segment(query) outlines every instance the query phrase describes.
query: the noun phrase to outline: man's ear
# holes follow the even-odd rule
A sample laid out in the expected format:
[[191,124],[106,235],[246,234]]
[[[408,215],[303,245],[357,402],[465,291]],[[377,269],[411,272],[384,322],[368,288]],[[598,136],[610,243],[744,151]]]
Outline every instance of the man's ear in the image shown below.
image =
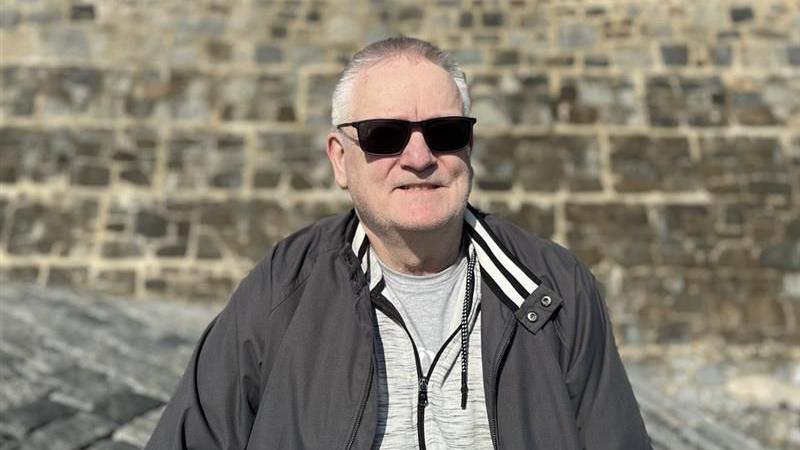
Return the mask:
[[347,189],[348,185],[347,178],[347,173],[344,159],[345,157],[345,151],[341,136],[337,131],[333,131],[327,135],[326,142],[326,152],[332,167],[335,180],[337,185],[343,189]]

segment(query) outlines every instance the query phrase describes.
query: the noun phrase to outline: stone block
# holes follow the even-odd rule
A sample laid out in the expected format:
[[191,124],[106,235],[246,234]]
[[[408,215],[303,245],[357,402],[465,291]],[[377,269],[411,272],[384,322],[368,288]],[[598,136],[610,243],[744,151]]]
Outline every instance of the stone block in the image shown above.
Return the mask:
[[620,192],[669,191],[696,190],[702,186],[696,163],[692,161],[688,141],[684,138],[652,138],[642,135],[611,137],[611,171],[615,175],[614,188]]
[[587,21],[578,21],[572,22],[564,20],[559,22],[558,27],[558,41],[560,46],[564,48],[574,49],[579,48],[588,48],[593,46],[597,43],[599,36],[599,31],[594,23]]
[[208,57],[212,62],[220,62],[224,63],[232,60],[234,53],[234,48],[232,44],[218,39],[210,39],[205,46],[205,50]]
[[787,54],[787,60],[790,65],[795,66],[800,66],[800,45],[789,45],[786,50]]
[[187,242],[180,242],[176,243],[167,244],[163,245],[156,250],[156,255],[160,257],[182,257],[186,256],[187,248]]
[[689,51],[686,45],[662,45],[660,49],[661,51],[661,55],[664,65],[669,66],[683,66],[687,65],[689,57]]
[[459,26],[462,28],[471,28],[474,23],[474,17],[472,13],[467,11],[462,11],[459,16]]
[[13,27],[17,25],[20,21],[20,13],[18,10],[7,7],[3,6],[5,7],[0,8],[0,28],[8,29]]
[[166,235],[167,231],[168,220],[160,214],[150,211],[141,211],[136,214],[135,221],[135,232],[149,238],[162,237]]
[[[541,75],[524,75],[517,78],[516,82],[519,86],[519,91],[506,94],[498,92],[491,92],[492,96],[500,99],[500,106],[502,113],[510,119],[513,124],[528,125],[537,125],[548,124],[552,122],[551,103],[549,91],[549,80],[547,76]],[[482,115],[477,117],[481,117],[481,123],[483,123]]]
[[760,180],[776,180],[787,179],[787,171],[780,143],[777,139],[769,138],[760,138],[738,137],[736,138],[700,138],[700,145],[702,152],[701,172],[705,181],[706,187],[713,192],[728,193],[737,193],[744,192],[752,182],[760,182]]
[[73,416],[51,423],[33,432],[25,444],[32,449],[69,450],[83,448],[96,441],[111,434],[115,427],[115,423],[91,414],[79,413]]
[[517,143],[514,137],[507,135],[502,135],[478,140],[474,144],[472,156],[473,164],[476,168],[475,185],[482,189],[489,190],[509,190],[517,177],[518,168],[514,158],[515,148]]
[[306,101],[306,116],[304,122],[305,124],[317,126],[329,126],[331,121],[331,97],[339,74],[327,73],[321,73],[310,76],[308,82],[309,86]]
[[134,419],[117,430],[113,435],[114,439],[123,442],[128,442],[137,446],[137,448],[141,448],[146,444],[157,424],[157,423],[163,412],[163,408],[159,408]]
[[711,63],[715,66],[723,66],[728,67],[732,64],[733,54],[731,47],[728,45],[714,45],[709,50],[709,56]]
[[561,121],[582,124],[592,123],[615,124],[640,124],[644,122],[643,113],[635,94],[633,84],[627,77],[614,78],[598,77],[588,77],[579,79],[569,78],[563,80],[560,94],[554,106],[556,116]]
[[262,64],[269,64],[278,63],[283,60],[283,52],[281,47],[273,45],[259,45],[256,49],[254,58],[257,63]]
[[138,450],[142,448],[122,441],[110,440],[104,440],[99,442],[92,445],[88,450]]
[[631,45],[617,48],[611,55],[613,65],[623,70],[648,68],[652,66],[653,62],[653,56],[649,48],[644,45]]
[[[101,401],[107,397],[108,393],[122,388],[121,384],[113,381],[105,374],[73,364],[70,366],[57,371],[52,374],[53,379],[57,379],[59,384],[50,395],[50,399],[83,411],[90,411]],[[96,329],[103,326],[108,326],[99,319],[81,311],[70,311],[69,317],[74,324]]]
[[218,259],[222,258],[222,254],[220,250],[213,239],[207,234],[204,234],[199,237],[198,241],[197,250],[197,257],[200,259]]
[[[794,95],[797,93],[792,91],[791,86],[787,86],[782,80],[775,79],[764,82],[749,78],[739,78],[733,80],[728,89],[730,96],[730,106],[731,114],[740,124],[750,126],[772,126],[782,124],[786,117],[779,116],[780,105],[786,102],[792,102],[792,98],[786,99],[781,97]],[[769,88],[774,92],[770,97],[776,101],[772,104],[765,96]],[[788,111],[792,111],[792,107],[788,106]]]
[[116,295],[129,296],[135,294],[136,290],[136,272],[132,270],[103,270],[98,273],[94,286],[99,290]]
[[708,260],[714,238],[713,231],[713,216],[709,207],[704,205],[666,205],[658,210],[661,222],[659,229],[659,241],[661,245],[659,251],[662,256],[662,261],[668,264],[685,265],[705,264]]
[[90,40],[87,34],[88,30],[78,26],[54,26],[42,31],[40,37],[44,51],[45,56],[54,60],[62,60],[88,62],[91,57],[91,51]]
[[27,68],[12,66],[0,67],[0,101],[0,106],[4,112],[10,116],[31,116],[35,111],[35,106],[38,98],[41,94],[47,78],[47,72],[45,69]]
[[110,179],[110,170],[106,167],[91,165],[78,165],[75,168],[71,178],[71,182],[76,185],[100,187],[101,186],[108,186]]
[[235,188],[241,186],[244,161],[243,138],[233,135],[216,135],[200,132],[194,133],[174,133],[168,140],[168,152],[166,185],[172,189],[191,189],[205,186]]
[[34,266],[14,266],[10,267],[0,267],[0,282],[5,283],[15,282],[35,284],[37,282],[39,273],[39,268]]
[[124,424],[132,419],[158,407],[163,404],[160,400],[128,390],[123,390],[111,394],[97,403],[92,412],[99,416],[110,420],[118,424]]
[[676,86],[675,80],[667,77],[657,76],[647,80],[646,102],[650,118],[650,121],[653,126],[666,127],[673,127],[679,125],[679,118],[678,114],[683,110],[683,105]]
[[651,122],[654,126],[667,127],[673,127],[684,123],[695,126],[705,127],[727,125],[727,104],[725,88],[718,77],[700,78],[693,77],[657,76],[648,79],[647,84],[646,102]]
[[98,210],[97,202],[93,199],[67,198],[60,199],[59,204],[48,204],[26,201],[18,201],[12,213],[7,247],[10,254],[28,255],[35,254],[52,254],[62,256],[76,256],[89,254],[94,239],[95,221]]
[[121,258],[134,258],[144,256],[144,250],[142,244],[137,241],[122,241],[110,240],[102,243],[101,250],[101,255],[105,258],[110,258],[114,259]]
[[504,23],[504,15],[502,12],[492,11],[487,11],[482,14],[482,22],[484,26],[491,27],[501,27]]
[[309,132],[270,132],[259,134],[256,156],[253,164],[256,168],[256,178],[253,183],[258,187],[272,187],[278,182],[281,172],[287,176],[291,187],[298,189],[309,189],[314,187],[325,188],[331,186],[332,180],[329,163],[324,154],[324,150],[313,134]]
[[591,265],[604,261],[615,262],[623,266],[630,266],[650,264],[654,261],[653,248],[655,234],[649,223],[648,215],[644,206],[615,203],[601,204],[588,204],[566,203],[567,239],[566,245],[577,253],[584,262]]
[[572,191],[594,191],[602,189],[600,178],[601,174],[599,146],[596,137],[577,135],[546,135],[521,138],[515,147],[514,162],[516,169],[516,180],[526,190],[530,191],[566,189]]
[[178,120],[182,119],[203,120],[211,117],[214,80],[206,75],[190,71],[173,71],[169,77],[163,102],[160,106],[167,117]]
[[95,18],[95,9],[94,5],[90,4],[73,4],[70,9],[70,18],[73,22],[86,21],[93,21]]
[[124,94],[123,107],[124,112],[130,116],[137,118],[147,118],[152,116],[156,110],[156,107],[166,101],[166,97],[170,92],[170,87],[169,80],[161,77],[160,73],[153,71],[143,70],[135,72],[125,84],[130,86],[128,92]]
[[289,122],[296,120],[296,115],[294,104],[296,93],[296,80],[288,75],[265,75],[258,77],[228,77],[219,80],[216,90],[215,107],[219,112],[221,118],[228,121],[235,120]]
[[0,432],[21,439],[33,430],[56,420],[65,418],[73,415],[77,410],[61,403],[54,402],[46,398],[41,398],[31,402],[0,412]]
[[88,269],[84,267],[51,267],[48,273],[47,280],[47,286],[58,287],[64,287],[74,289],[83,288],[88,286]]
[[30,130],[15,128],[0,128],[0,183],[7,183],[12,184],[23,178],[30,178],[30,173],[38,161],[35,161],[37,157],[43,154],[44,138],[40,133]]
[[607,55],[597,54],[589,54],[584,57],[584,65],[588,67],[608,67],[610,64],[609,58]]
[[800,241],[795,240],[766,245],[761,253],[760,262],[763,267],[785,270],[797,271],[800,270]]
[[506,203],[494,202],[487,208],[490,212],[510,221],[539,237],[546,239],[552,239],[555,230],[554,225],[554,209],[551,207],[539,207],[541,206],[526,203],[515,209],[510,209]]
[[749,5],[744,7],[731,7],[730,12],[731,21],[735,23],[748,22],[754,20],[754,14],[752,9]]

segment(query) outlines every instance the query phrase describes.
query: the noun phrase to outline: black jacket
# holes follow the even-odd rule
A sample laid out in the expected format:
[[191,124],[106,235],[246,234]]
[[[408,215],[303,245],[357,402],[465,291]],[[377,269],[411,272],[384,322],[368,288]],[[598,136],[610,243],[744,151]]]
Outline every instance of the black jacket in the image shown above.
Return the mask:
[[[370,448],[375,431],[376,407],[372,304],[367,282],[352,243],[358,220],[352,212],[320,221],[282,241],[244,278],[219,316],[205,330],[176,391],[146,448],[151,449],[301,449]],[[484,381],[488,416],[496,449],[644,449],[651,448],[639,410],[619,356],[605,308],[591,273],[565,248],[533,236],[511,224],[468,207],[465,230],[479,247],[481,274],[481,316]]]

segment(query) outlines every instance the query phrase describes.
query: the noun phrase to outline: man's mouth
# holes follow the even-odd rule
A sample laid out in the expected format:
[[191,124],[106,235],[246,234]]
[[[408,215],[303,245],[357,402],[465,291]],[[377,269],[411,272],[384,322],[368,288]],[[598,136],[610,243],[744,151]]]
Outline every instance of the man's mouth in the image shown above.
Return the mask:
[[415,183],[413,184],[408,184],[399,186],[398,189],[412,191],[432,190],[440,187],[441,186],[429,183]]

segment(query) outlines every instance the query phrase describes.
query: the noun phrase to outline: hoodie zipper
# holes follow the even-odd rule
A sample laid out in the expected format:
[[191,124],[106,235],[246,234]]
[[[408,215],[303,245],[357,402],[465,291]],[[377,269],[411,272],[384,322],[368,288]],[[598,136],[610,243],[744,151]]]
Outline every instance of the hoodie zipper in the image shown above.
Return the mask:
[[416,369],[418,377],[418,394],[417,413],[418,437],[420,450],[426,450],[424,426],[425,410],[428,404],[428,386],[430,378],[437,363],[444,351],[460,330],[460,324],[446,340],[437,353],[432,361],[427,374],[423,377],[419,354],[416,345],[408,329],[399,313],[390,302],[383,297],[373,300],[377,308],[383,312],[388,317],[400,326],[406,333],[411,342],[415,360]]

